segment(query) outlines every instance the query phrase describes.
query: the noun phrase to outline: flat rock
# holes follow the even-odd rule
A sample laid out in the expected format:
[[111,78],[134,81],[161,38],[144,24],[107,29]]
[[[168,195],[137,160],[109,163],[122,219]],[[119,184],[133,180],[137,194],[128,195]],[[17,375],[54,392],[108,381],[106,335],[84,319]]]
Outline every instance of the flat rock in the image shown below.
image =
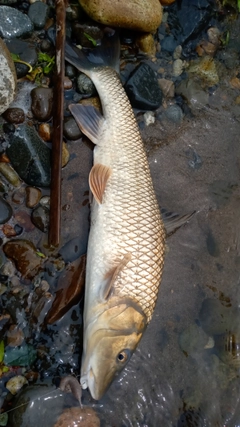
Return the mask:
[[157,78],[153,70],[149,65],[145,63],[141,63],[133,72],[128,80],[125,88],[130,100],[133,107],[145,110],[152,110],[157,109],[161,105],[162,101],[162,92],[159,86]]
[[8,39],[16,37],[26,36],[33,31],[33,25],[29,17],[16,9],[8,6],[0,6],[0,36],[4,37],[4,38]]
[[161,44],[162,48],[169,51],[174,51],[176,46],[185,44],[196,39],[206,27],[214,11],[214,1],[212,0],[196,0],[181,0],[183,1],[173,3],[168,9],[168,18],[167,22],[171,31],[169,35],[165,37],[165,38]]
[[48,187],[50,184],[50,149],[45,144],[39,136],[34,127],[26,125],[20,125],[11,139],[11,143],[7,149],[7,154],[14,168],[22,179],[29,185],[44,187]]
[[[17,39],[18,38],[13,38],[9,40],[6,40],[6,44],[10,52],[19,56],[20,60],[21,60],[29,64],[33,67],[36,65],[37,61],[37,52],[34,43],[29,42]],[[29,68],[27,65],[15,62],[15,66],[18,79],[19,78],[26,76],[29,70]]]
[[8,49],[2,39],[0,37],[0,115],[8,108],[10,104],[13,100],[15,95],[16,85],[16,78],[17,80],[16,73],[14,63],[11,57]]
[[7,242],[3,247],[4,252],[7,257],[13,260],[16,265],[17,270],[26,278],[31,279],[35,276],[40,267],[42,263],[42,258],[37,255],[35,246],[30,241],[18,239],[14,239]]
[[132,29],[145,32],[152,32],[156,30],[160,24],[162,19],[162,7],[159,0],[124,0],[120,1],[104,0],[79,0],[79,2],[87,14],[94,20],[106,25]]

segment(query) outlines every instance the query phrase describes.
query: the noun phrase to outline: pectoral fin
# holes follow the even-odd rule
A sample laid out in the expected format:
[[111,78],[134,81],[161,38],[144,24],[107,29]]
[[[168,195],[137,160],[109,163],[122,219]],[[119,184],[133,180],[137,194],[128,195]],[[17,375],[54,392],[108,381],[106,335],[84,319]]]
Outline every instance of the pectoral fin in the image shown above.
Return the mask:
[[110,178],[112,170],[108,167],[104,165],[100,164],[95,164],[92,168],[89,175],[89,182],[90,188],[94,196],[94,197],[99,204],[102,204],[102,200],[104,191],[109,178]]
[[196,212],[194,211],[190,213],[183,215],[179,215],[178,213],[170,212],[165,209],[161,208],[161,213],[165,228],[167,237],[174,233],[175,231],[183,225],[187,223]]
[[70,104],[69,109],[74,117],[79,127],[84,134],[96,145],[99,141],[100,129],[104,122],[105,122],[103,117],[95,107],[91,106],[84,106],[80,104]]
[[107,300],[113,288],[114,283],[117,277],[123,269],[128,263],[131,259],[131,253],[128,253],[124,255],[124,256],[120,261],[117,266],[109,270],[106,274],[104,278],[104,282],[102,287],[101,290],[101,299],[103,300]]

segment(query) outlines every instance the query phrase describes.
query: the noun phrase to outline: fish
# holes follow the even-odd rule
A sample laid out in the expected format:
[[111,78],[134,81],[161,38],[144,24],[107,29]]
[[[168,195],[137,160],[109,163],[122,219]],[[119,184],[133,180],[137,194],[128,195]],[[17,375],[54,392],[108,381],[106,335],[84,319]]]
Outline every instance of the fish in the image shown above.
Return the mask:
[[147,326],[152,318],[156,303],[163,271],[166,233],[154,189],[147,156],[134,113],[117,71],[119,62],[120,50],[118,34],[105,34],[101,47],[96,47],[87,53],[67,41],[65,49],[65,59],[89,77],[95,86],[101,100],[103,115],[92,106],[84,106],[80,104],[71,104],[69,108],[83,133],[95,144],[93,166],[89,175],[89,183],[93,198],[91,209],[91,219],[87,255],[84,310],[83,350],[80,382],[83,389],[88,388],[93,398],[100,401],[112,382],[126,366],[139,343]]

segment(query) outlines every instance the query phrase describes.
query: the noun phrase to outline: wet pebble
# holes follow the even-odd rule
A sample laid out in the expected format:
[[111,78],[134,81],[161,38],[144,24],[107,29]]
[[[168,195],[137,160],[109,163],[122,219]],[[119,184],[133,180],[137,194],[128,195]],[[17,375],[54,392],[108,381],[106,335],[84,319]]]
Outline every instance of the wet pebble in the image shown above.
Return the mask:
[[49,221],[49,209],[43,206],[40,206],[38,207],[32,211],[32,221],[35,226],[43,232],[47,232],[48,231]]
[[44,143],[39,136],[34,127],[26,125],[20,125],[17,132],[14,135],[9,146],[6,151],[15,169],[21,178],[29,185],[44,187],[48,187],[50,184],[50,150]]
[[8,258],[12,259],[16,265],[17,270],[21,273],[22,276],[28,279],[32,279],[37,273],[42,263],[42,258],[37,255],[35,246],[29,241],[21,239],[14,239],[9,241],[3,246],[3,250],[5,254]]
[[82,73],[78,75],[77,82],[78,89],[81,94],[85,94],[91,96],[93,96],[96,92],[95,86],[94,85],[92,81],[89,77]]
[[3,115],[2,115],[5,120],[10,123],[17,124],[23,123],[25,119],[25,115],[23,110],[19,108],[8,108],[4,113]]
[[63,129],[63,133],[66,138],[70,140],[76,140],[82,137],[82,133],[73,117],[66,117],[64,118]]
[[62,167],[65,167],[67,164],[69,160],[70,156],[67,146],[67,145],[63,140],[62,149]]
[[51,140],[51,128],[50,124],[46,123],[41,123],[38,127],[38,131],[40,138],[41,138],[46,142],[52,141]]
[[97,415],[95,411],[91,408],[85,407],[82,408],[78,407],[71,407],[73,408],[69,408],[65,409],[58,419],[57,421],[54,425],[54,427],[63,427],[61,426],[76,427],[80,426],[89,427],[100,427],[100,420]]
[[[15,54],[19,56],[19,59],[29,64],[33,67],[36,65],[37,61],[37,54],[36,47],[34,43],[21,40],[14,38],[13,39],[6,41],[6,43],[10,51]],[[29,67],[28,65],[15,62],[15,66],[18,78],[24,77],[29,71]]]
[[170,80],[164,79],[158,79],[158,83],[160,88],[162,91],[164,97],[169,98],[173,98],[175,93],[175,89],[174,82]]
[[32,222],[30,217],[28,213],[24,211],[19,211],[18,209],[14,215],[14,217],[20,227],[24,229],[26,232],[30,232],[34,230],[35,228],[34,224]]
[[32,208],[36,206],[39,202],[42,194],[41,195],[41,190],[35,187],[27,186],[26,189],[26,206],[30,208]]
[[161,105],[162,101],[162,92],[158,84],[157,78],[153,70],[149,65],[145,63],[141,63],[133,72],[128,80],[125,88],[129,97],[133,107],[145,110],[152,110],[157,109]]
[[176,124],[180,124],[183,120],[184,115],[182,109],[177,105],[171,105],[165,110],[164,114],[167,119],[172,122]]
[[32,102],[31,107],[34,117],[40,121],[47,121],[52,117],[53,107],[53,92],[51,88],[39,87],[32,89],[31,94]]
[[22,204],[24,202],[25,198],[25,191],[23,187],[21,187],[19,188],[12,193],[12,201],[17,204]]
[[9,238],[12,237],[16,236],[16,232],[14,228],[15,227],[13,227],[9,224],[4,224],[2,228],[2,230],[5,236]]
[[12,59],[9,51],[4,41],[0,39],[0,114],[5,111],[13,100],[15,95],[16,85],[16,78],[17,80],[16,73],[14,63]]
[[5,224],[11,217],[13,212],[11,207],[7,201],[5,200],[0,196],[0,224]]
[[33,25],[31,21],[27,15],[21,12],[14,8],[7,6],[0,6],[0,36],[7,39],[11,38],[16,37],[26,36],[31,33],[33,29]]
[[10,392],[13,395],[17,394],[19,391],[23,386],[23,385],[28,384],[28,382],[25,377],[18,375],[12,378],[7,382],[6,387]]
[[180,59],[176,59],[173,63],[173,76],[176,77],[180,76],[182,74],[184,66],[184,62]]
[[96,25],[90,25],[75,21],[72,26],[73,32],[73,33],[77,43],[84,47],[91,48],[93,47],[93,43],[92,41],[93,39],[96,45],[100,45],[103,37],[103,31]]
[[50,205],[50,197],[48,196],[43,196],[40,200],[40,202],[38,202],[42,205],[40,206],[48,207],[49,209]]
[[156,53],[156,46],[154,38],[152,34],[146,33],[148,34],[143,34],[136,39],[136,43],[139,48],[145,53],[151,56],[154,56]]
[[76,68],[73,66],[69,64],[66,64],[65,70],[65,74],[68,78],[72,79],[76,77],[77,73]]
[[49,6],[41,1],[34,2],[36,3],[31,4],[28,10],[28,15],[33,24],[35,29],[40,29],[44,28],[49,12]]
[[7,341],[8,345],[13,347],[18,346],[19,346],[23,343],[24,337],[23,331],[16,325],[11,325],[8,330],[7,333]]
[[19,226],[21,225],[16,224],[14,227],[15,232],[18,237],[23,231],[23,227]]
[[155,123],[155,116],[153,112],[152,111],[148,111],[143,115],[145,126],[148,126]]
[[72,89],[73,84],[72,83],[72,82],[69,77],[65,76],[64,79],[64,90],[68,90]]

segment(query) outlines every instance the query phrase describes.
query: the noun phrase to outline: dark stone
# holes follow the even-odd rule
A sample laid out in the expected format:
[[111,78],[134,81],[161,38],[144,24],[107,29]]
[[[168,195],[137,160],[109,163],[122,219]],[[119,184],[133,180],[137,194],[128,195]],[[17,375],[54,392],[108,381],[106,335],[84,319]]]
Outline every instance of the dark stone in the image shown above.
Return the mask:
[[176,45],[185,45],[189,42],[195,40],[207,26],[214,11],[214,0],[182,0],[181,2],[177,1],[167,8],[168,14],[168,24],[171,32],[171,36],[166,36],[166,40],[161,42],[162,49],[173,51],[174,41],[175,39]]
[[32,104],[31,107],[34,117],[40,121],[47,121],[52,117],[53,103],[53,92],[51,88],[39,87],[35,88],[31,91]]
[[42,52],[46,52],[47,53],[51,51],[53,47],[52,43],[49,41],[51,40],[46,39],[42,40],[42,41],[40,45],[40,48]]
[[26,125],[20,125],[17,131],[12,138],[10,146],[6,150],[8,156],[14,168],[22,179],[29,185],[33,185],[43,187],[48,187],[50,184],[50,149],[47,147],[39,136],[34,127]]
[[78,76],[77,80],[77,84],[79,92],[86,95],[93,96],[96,92],[95,86],[94,85],[92,81],[89,77],[82,73]]
[[81,13],[81,11],[79,5],[72,5],[70,3],[66,10],[66,16],[67,20],[72,21],[79,20]]
[[16,37],[23,37],[29,35],[33,30],[33,25],[31,21],[27,15],[23,13],[12,7],[6,6],[0,6],[0,36],[4,38],[9,39]]
[[49,9],[48,5],[40,1],[36,1],[35,3],[31,4],[28,11],[28,15],[34,25],[35,30],[36,29],[40,29],[44,28],[49,13]]
[[161,49],[171,53],[174,52],[174,51],[178,44],[178,42],[174,37],[172,34],[165,36],[161,43]]
[[66,64],[65,69],[65,75],[71,79],[74,79],[72,78],[76,77],[77,73],[76,68],[73,66],[69,64]]
[[32,221],[35,226],[43,232],[47,232],[48,231],[49,221],[49,209],[41,205],[32,211]]
[[21,225],[16,224],[14,227],[14,229],[16,233],[17,237],[18,236],[23,232],[23,227],[19,226]]
[[[15,54],[19,56],[19,59],[25,62],[30,64],[33,68],[36,65],[37,61],[37,52],[34,44],[33,43],[20,40],[14,38],[6,41],[6,44],[10,52]],[[29,70],[29,68],[27,65],[15,62],[15,66],[18,79],[19,78],[26,76]]]
[[70,140],[76,140],[82,137],[82,133],[73,117],[66,117],[65,119],[64,117],[63,132],[63,133],[66,138]]
[[9,123],[4,123],[3,126],[3,131],[7,134],[11,134],[15,132],[15,126],[13,124]]
[[1,196],[0,199],[0,224],[5,224],[11,217],[13,212],[11,207]]
[[130,100],[133,107],[138,108],[144,110],[155,110],[161,105],[162,101],[162,92],[158,84],[157,78],[153,70],[149,65],[145,63],[141,63],[133,72],[127,82],[125,88]]
[[202,413],[201,409],[188,409],[182,413],[178,421],[177,426],[178,427],[202,427],[206,426],[206,420]]
[[2,115],[5,120],[10,123],[17,124],[23,123],[25,119],[25,115],[23,110],[21,108],[17,108],[13,107],[15,108],[8,108]]

